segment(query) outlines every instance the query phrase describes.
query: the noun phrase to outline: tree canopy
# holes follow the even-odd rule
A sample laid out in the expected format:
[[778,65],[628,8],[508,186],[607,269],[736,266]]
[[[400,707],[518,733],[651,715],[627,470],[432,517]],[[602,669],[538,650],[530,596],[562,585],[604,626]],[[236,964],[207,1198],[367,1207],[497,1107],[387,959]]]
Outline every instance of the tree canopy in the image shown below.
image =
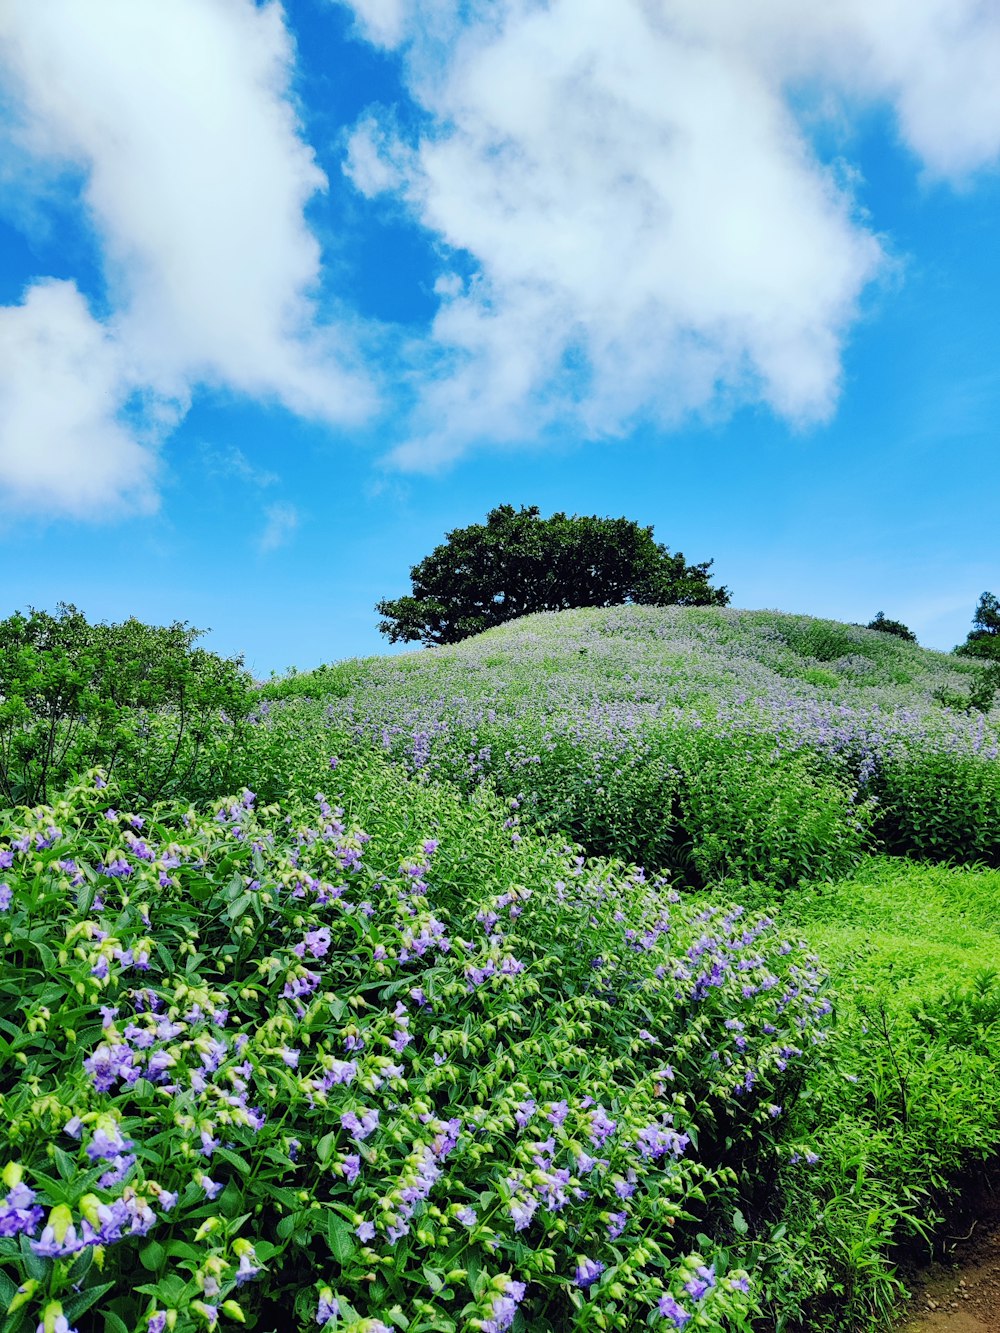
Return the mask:
[[643,527],[625,518],[567,515],[561,511],[543,519],[538,507],[501,505],[490,512],[485,522],[450,531],[444,542],[411,569],[412,591],[407,596],[379,601],[380,631],[392,641],[421,641],[429,645],[449,644],[533,612],[634,603],[653,605],[727,605],[729,592],[708,582],[712,560],[688,566],[682,553],[671,554],[666,546],[654,540],[652,526]]
[[885,617],[884,611],[879,611],[873,619],[867,624],[866,628],[880,632],[890,634],[910,642],[917,642],[916,636],[903,622]]
[[991,592],[984,592],[980,598],[973,619],[973,628],[969,633],[965,642],[955,650],[962,655],[991,659],[1000,661],[1000,600]]

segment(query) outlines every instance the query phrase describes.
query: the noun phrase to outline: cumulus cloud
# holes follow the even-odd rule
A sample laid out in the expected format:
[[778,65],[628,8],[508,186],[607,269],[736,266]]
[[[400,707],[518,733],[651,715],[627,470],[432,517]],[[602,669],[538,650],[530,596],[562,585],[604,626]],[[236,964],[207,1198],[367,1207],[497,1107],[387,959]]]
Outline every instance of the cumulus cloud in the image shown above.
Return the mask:
[[131,375],[118,343],[93,316],[75,283],[62,281],[34,284],[20,306],[0,308],[0,486],[7,502],[21,508],[65,512],[85,519],[102,519],[132,508],[147,510],[155,507],[156,451],[121,420],[131,392]]
[[285,546],[292,538],[299,525],[299,513],[293,505],[285,502],[278,502],[267,507],[265,511],[266,524],[258,544],[258,549],[263,555]]
[[[353,367],[348,341],[339,329],[319,325],[312,295],[320,273],[320,249],[304,218],[305,203],[327,184],[301,132],[289,92],[295,56],[280,4],[237,0],[17,0],[0,10],[0,64],[16,113],[17,161],[43,165],[49,189],[52,162],[83,178],[82,202],[102,246],[110,310],[105,337],[91,340],[101,352],[99,379],[111,362],[107,336],[128,351],[128,362],[143,384],[183,406],[194,385],[207,384],[281,402],[297,412],[332,421],[354,421],[371,406],[370,391]],[[37,451],[20,459],[20,470],[47,475],[52,461]],[[95,439],[98,417],[91,413],[79,438]],[[90,373],[85,356],[74,363],[85,382]],[[123,379],[108,397],[121,399],[127,384]],[[31,189],[31,172],[22,170],[21,188]]]
[[394,193],[464,263],[438,283],[440,303],[412,438],[394,456],[406,466],[433,466],[479,440],[532,439],[551,424],[574,425],[591,436],[624,431],[640,417],[670,424],[687,412],[760,401],[795,423],[822,420],[835,410],[843,349],[866,285],[886,269],[886,246],[852,196],[852,172],[819,160],[801,116],[804,102],[849,116],[861,100],[885,100],[895,109],[900,135],[929,172],[956,179],[996,157],[1000,143],[1000,11],[973,0],[847,0],[833,7],[815,0],[621,0],[432,1],[398,0],[380,25],[371,0],[346,0],[372,40],[403,49],[412,92],[431,124],[414,143],[401,143],[391,124],[368,113],[350,137],[345,171],[364,194]]

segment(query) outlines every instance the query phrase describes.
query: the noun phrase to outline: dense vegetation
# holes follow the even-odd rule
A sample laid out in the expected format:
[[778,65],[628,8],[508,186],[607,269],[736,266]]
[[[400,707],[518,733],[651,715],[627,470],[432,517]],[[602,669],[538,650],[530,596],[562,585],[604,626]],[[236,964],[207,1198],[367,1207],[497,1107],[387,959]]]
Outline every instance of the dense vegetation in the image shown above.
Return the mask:
[[63,604],[54,615],[33,609],[0,622],[0,800],[8,804],[35,805],[92,765],[99,765],[141,799],[151,800],[172,790],[191,792],[236,781],[243,727],[252,703],[252,681],[239,660],[226,659],[194,645],[203,632],[181,623],[156,628],[131,619],[121,624],[92,624],[75,606]]
[[875,1328],[902,1290],[894,1264],[932,1237],[956,1188],[1000,1144],[999,832],[996,718],[971,702],[984,669],[976,660],[925,652],[898,635],[773,613],[629,606],[531,617],[452,647],[333,666],[265,686],[240,733],[239,774],[206,764],[151,801],[130,778],[84,771],[50,804],[0,815],[0,1296],[9,1333],[42,1326],[54,1333],[187,1333],[239,1321],[262,1332],[325,1325],[338,1333],[679,1328],[758,1333]]

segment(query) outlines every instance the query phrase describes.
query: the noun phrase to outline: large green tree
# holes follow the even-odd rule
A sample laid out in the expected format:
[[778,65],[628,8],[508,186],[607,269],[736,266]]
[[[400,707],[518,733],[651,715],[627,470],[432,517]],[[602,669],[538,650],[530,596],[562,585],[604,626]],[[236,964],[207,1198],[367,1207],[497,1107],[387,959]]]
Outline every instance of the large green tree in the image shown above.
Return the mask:
[[955,650],[960,654],[1000,661],[1000,600],[991,592],[984,592],[980,598],[973,619],[973,628],[969,633],[965,642]]
[[561,512],[543,519],[538,508],[503,505],[489,512],[486,522],[450,531],[447,540],[411,569],[412,593],[377,603],[381,631],[392,641],[421,641],[429,645],[453,643],[494,626],[534,612],[633,603],[656,605],[727,605],[729,592],[708,582],[712,561],[692,565],[654,540],[653,529],[627,519],[569,516]]

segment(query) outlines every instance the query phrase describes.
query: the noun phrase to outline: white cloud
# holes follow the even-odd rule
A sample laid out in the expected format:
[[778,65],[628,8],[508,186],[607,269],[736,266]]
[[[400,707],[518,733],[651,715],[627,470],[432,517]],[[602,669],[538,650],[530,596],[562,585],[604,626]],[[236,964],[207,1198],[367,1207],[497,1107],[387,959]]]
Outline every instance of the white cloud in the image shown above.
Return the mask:
[[276,484],[280,479],[276,473],[256,467],[242,450],[237,446],[231,445],[219,448],[204,443],[201,447],[201,456],[206,474],[213,477],[234,478],[258,488],[267,488]]
[[[366,115],[351,138],[346,170],[365,194],[394,191],[446,246],[471,256],[478,270],[471,284],[439,283],[442,300],[429,353],[433,359],[410,439],[394,456],[406,466],[430,466],[478,441],[534,438],[550,423],[573,424],[591,436],[623,431],[640,416],[668,424],[687,412],[760,401],[795,423],[823,419],[834,410],[840,385],[842,351],[866,285],[886,270],[885,246],[852,199],[852,172],[820,163],[789,94],[810,91],[810,114],[849,115],[861,100],[887,100],[895,108],[901,136],[930,172],[953,178],[994,160],[1000,146],[1000,10],[972,0],[760,0],[548,0],[506,0],[491,4],[436,0],[430,26],[425,3],[408,0],[382,30],[366,18],[370,38],[403,48],[414,97],[433,121],[414,147],[398,144],[390,126]],[[439,35],[471,10],[473,17],[443,55]],[[371,5],[345,0],[362,18]]]
[[299,513],[292,504],[280,502],[268,506],[265,511],[266,525],[258,544],[259,552],[266,554],[288,544],[298,527],[300,522]]
[[0,308],[0,483],[6,502],[17,508],[66,513],[93,521],[112,517],[129,508],[154,509],[157,460],[153,447],[120,419],[131,392],[129,371],[118,344],[92,315],[74,282],[52,281],[33,285],[20,306]]
[[0,10],[0,61],[20,116],[19,153],[47,166],[56,160],[83,174],[82,199],[103,248],[113,318],[107,327],[145,384],[184,403],[193,385],[208,384],[282,402],[296,412],[334,421],[355,421],[372,405],[369,389],[353,369],[346,337],[336,328],[319,326],[312,294],[320,274],[320,250],[303,217],[305,203],[327,184],[302,136],[289,90],[295,56],[279,4],[237,0],[18,0]]
[[352,0],[351,8],[353,9],[362,33],[372,43],[392,48],[402,40],[405,31],[407,16],[406,0]]

